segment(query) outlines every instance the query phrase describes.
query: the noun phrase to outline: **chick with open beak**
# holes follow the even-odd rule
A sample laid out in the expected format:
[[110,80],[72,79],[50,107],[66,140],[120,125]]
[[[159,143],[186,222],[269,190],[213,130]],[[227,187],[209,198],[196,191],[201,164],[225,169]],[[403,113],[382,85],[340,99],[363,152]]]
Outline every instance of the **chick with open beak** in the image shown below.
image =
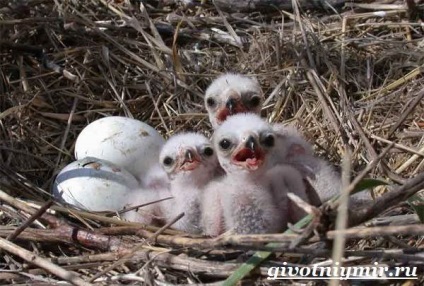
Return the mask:
[[248,174],[248,176],[256,175],[260,176],[268,167],[262,167],[265,163],[269,161],[268,155],[270,151],[274,149],[275,141],[275,134],[270,125],[256,115],[250,114],[239,114],[234,117],[228,122],[224,122],[215,133],[213,137],[214,148],[217,150],[219,162],[227,174],[236,173]]
[[209,115],[209,118],[213,128],[215,129],[230,116],[240,113],[252,112],[253,113],[260,113],[263,98],[263,94],[258,82],[255,78],[251,78],[240,74],[234,74],[229,73],[222,75],[213,81],[206,91],[205,96],[205,105]]
[[269,233],[281,231],[286,228],[287,223],[291,217],[289,213],[291,209],[287,195],[288,191],[299,194],[304,198],[305,187],[300,173],[292,167],[279,165],[277,170],[270,162],[275,148],[275,133],[270,125],[255,114],[237,114],[229,118],[218,128],[213,136],[213,144],[220,163],[227,175],[220,180],[212,182],[205,190],[203,198],[203,204],[209,206],[217,204],[214,208],[220,214],[211,214],[206,207],[202,208],[202,220],[206,235],[218,235],[226,230],[232,230],[236,233],[242,234],[253,233]]
[[160,161],[164,170],[168,175],[170,182],[169,191],[174,198],[162,203],[162,208],[167,222],[173,219],[182,212],[185,215],[172,226],[176,229],[195,234],[201,232],[200,219],[200,199],[203,187],[216,177],[219,166],[217,158],[208,138],[198,133],[182,133],[171,137],[165,144],[160,154]]

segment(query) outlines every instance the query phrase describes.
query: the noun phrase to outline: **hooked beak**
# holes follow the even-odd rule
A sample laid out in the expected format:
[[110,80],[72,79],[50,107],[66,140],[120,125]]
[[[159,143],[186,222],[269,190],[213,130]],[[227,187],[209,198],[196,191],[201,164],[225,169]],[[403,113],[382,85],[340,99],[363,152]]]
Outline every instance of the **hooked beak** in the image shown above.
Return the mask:
[[226,120],[228,116],[234,115],[240,113],[247,112],[249,111],[246,107],[242,100],[242,98],[239,92],[231,88],[228,88],[222,92],[221,96],[222,98],[226,98],[227,100],[224,105],[219,105],[221,106],[217,109],[216,118],[217,123],[220,124]]
[[241,98],[230,97],[225,104],[225,106],[221,107],[217,112],[217,122],[220,124],[226,120],[228,116],[231,116],[240,113],[248,112],[248,110],[241,100],[239,99]]
[[228,110],[230,115],[234,115],[233,114],[235,110],[236,104],[237,103],[235,99],[231,98],[229,98],[225,105]]
[[197,152],[196,150],[190,149],[185,149],[187,150],[182,150],[180,153],[180,161],[179,168],[180,170],[189,171],[196,169],[201,162],[201,158]]
[[186,150],[185,155],[185,160],[189,162],[192,162],[194,157],[193,151],[191,150]]
[[254,137],[253,136],[249,136],[248,139],[247,139],[245,144],[246,148],[250,149],[251,151],[255,152],[256,146],[257,148],[257,143]]

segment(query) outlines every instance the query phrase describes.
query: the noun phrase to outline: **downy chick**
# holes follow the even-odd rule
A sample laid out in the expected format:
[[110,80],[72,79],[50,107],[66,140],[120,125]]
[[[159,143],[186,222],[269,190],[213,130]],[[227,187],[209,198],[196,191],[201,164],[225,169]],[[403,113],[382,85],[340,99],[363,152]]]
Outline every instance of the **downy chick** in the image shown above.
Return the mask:
[[219,164],[214,151],[208,138],[198,133],[181,133],[170,138],[164,145],[160,154],[160,161],[164,170],[167,174],[170,182],[169,190],[174,199],[162,202],[162,206],[163,212],[167,222],[173,219],[181,213],[186,214],[172,226],[173,228],[194,234],[201,233],[200,218],[200,200],[203,189],[208,183],[216,177]]
[[213,145],[220,163],[226,174],[222,179],[210,183],[205,190],[202,202],[202,223],[204,227],[205,234],[215,236],[229,230],[239,234],[256,233],[271,233],[280,231],[286,228],[287,223],[304,215],[303,211],[293,207],[287,197],[287,192],[292,192],[304,199],[307,199],[305,188],[300,172],[288,165],[272,165],[270,156],[272,156],[275,145],[276,136],[272,126],[254,114],[238,114],[230,117],[218,128],[213,136]]

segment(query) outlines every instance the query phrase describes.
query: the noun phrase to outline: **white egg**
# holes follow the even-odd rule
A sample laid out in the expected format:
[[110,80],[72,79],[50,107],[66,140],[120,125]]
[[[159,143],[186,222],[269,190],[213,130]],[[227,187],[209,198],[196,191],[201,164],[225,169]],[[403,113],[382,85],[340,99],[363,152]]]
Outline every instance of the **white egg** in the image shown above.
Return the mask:
[[75,156],[77,160],[87,157],[93,157],[109,161],[125,169],[138,178],[142,178],[147,172],[150,166],[156,163],[159,159],[159,153],[164,143],[164,139],[154,128],[143,122],[130,118],[113,116],[102,118],[91,123],[83,129],[76,140],[75,149]]
[[121,211],[128,202],[127,198],[133,191],[139,187],[139,184],[135,177],[124,169],[110,162],[94,158],[87,157],[81,160],[73,162],[65,167],[57,176],[54,181],[52,193],[57,200],[70,204],[82,209],[90,211]]

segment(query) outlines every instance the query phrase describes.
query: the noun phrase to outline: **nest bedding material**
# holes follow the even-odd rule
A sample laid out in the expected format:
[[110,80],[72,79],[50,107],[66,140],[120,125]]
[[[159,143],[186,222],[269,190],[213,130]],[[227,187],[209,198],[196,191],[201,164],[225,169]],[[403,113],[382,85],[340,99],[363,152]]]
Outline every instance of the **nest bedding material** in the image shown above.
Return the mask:
[[[317,153],[337,164],[341,163],[347,149],[351,150],[351,169],[357,175],[378,158],[380,164],[371,167],[367,176],[388,180],[389,186],[374,188],[377,193],[403,191],[369,209],[362,208],[357,212],[356,223],[371,219],[366,227],[335,231],[333,221],[325,223],[326,213],[310,225],[332,242],[340,232],[347,238],[345,254],[346,265],[365,265],[376,261],[391,267],[405,264],[422,268],[423,227],[413,209],[404,202],[407,197],[423,188],[424,150],[424,82],[422,74],[424,67],[423,11],[423,4],[417,0],[414,12],[403,2],[394,2],[391,6],[348,3],[338,14],[302,9],[249,14],[227,13],[207,4],[188,6],[167,2],[158,7],[152,2],[137,4],[120,1],[43,1],[0,2],[0,146],[1,166],[0,189],[1,247],[3,251],[1,279],[5,284],[20,283],[57,284],[65,280],[77,285],[100,284],[148,284],[203,283],[222,282],[234,273],[254,250],[270,250],[269,242],[279,242],[273,250],[285,251],[283,255],[275,256],[263,263],[244,280],[246,284],[268,284],[267,273],[269,268],[285,261],[307,265],[319,262],[328,263],[332,253],[332,244],[304,234],[290,234],[251,236],[227,236],[216,239],[187,236],[168,228],[161,229],[122,221],[113,214],[86,213],[50,202],[49,188],[56,174],[72,160],[75,138],[89,122],[105,116],[118,115],[136,118],[153,126],[166,137],[183,130],[197,130],[209,135],[211,130],[203,104],[203,92],[212,79],[225,72],[232,71],[257,76],[266,97],[263,113],[271,122],[295,124],[314,145]],[[422,276],[410,283],[423,283]],[[391,143],[395,145],[386,153],[382,153]]]

